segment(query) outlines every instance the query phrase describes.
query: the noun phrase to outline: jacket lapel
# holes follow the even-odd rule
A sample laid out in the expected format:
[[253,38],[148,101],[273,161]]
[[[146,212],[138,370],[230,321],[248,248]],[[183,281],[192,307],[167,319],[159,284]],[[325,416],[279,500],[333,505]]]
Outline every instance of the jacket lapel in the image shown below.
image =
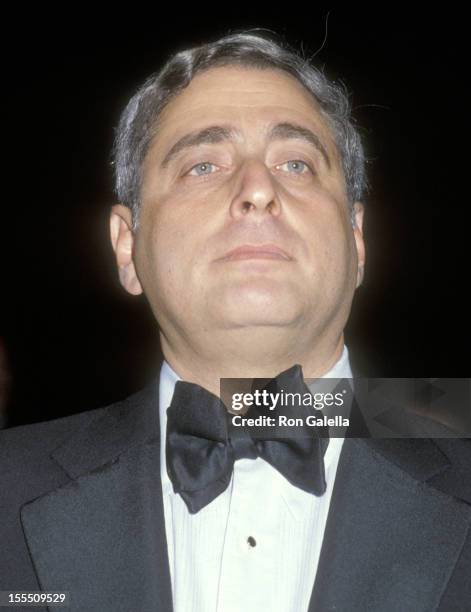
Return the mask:
[[51,454],[71,478],[68,483],[23,505],[21,509],[21,520],[32,559],[42,589],[49,592],[69,591],[71,611],[136,610],[150,610],[157,607],[164,612],[173,610],[160,474],[160,437],[158,417],[158,378],[142,391],[121,403],[106,409],[84,429],[76,433]]
[[345,439],[341,454],[318,569],[308,612],[336,610],[364,610],[371,609],[383,612],[410,610],[417,612],[428,612],[438,609],[441,598],[464,543],[471,520],[471,505],[426,483],[438,475],[443,484],[452,479],[452,470],[446,457],[432,440],[408,439],[404,440]]

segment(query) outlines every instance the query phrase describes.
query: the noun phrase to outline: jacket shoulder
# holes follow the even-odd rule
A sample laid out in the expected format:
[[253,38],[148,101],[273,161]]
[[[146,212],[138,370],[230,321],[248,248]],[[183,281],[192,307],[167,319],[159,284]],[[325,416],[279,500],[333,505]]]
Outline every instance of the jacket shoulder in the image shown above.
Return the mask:
[[68,434],[73,432],[82,427],[84,427],[110,407],[99,408],[70,415],[46,421],[8,428],[0,431],[0,463],[13,453],[17,454],[29,455],[36,452],[51,452]]
[[14,472],[20,470],[27,475],[37,473],[38,463],[48,458],[53,451],[70,437],[85,429],[108,413],[115,414],[123,410],[143,391],[139,391],[123,399],[105,406],[46,421],[8,428],[0,431],[0,482]]

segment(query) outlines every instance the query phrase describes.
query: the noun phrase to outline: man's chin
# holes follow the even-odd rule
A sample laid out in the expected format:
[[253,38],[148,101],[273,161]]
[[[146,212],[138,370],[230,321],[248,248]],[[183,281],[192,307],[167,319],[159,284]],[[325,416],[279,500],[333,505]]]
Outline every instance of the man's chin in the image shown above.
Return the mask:
[[250,309],[237,309],[237,305],[235,304],[228,309],[216,311],[211,319],[215,322],[220,322],[219,327],[225,329],[244,330],[254,330],[258,328],[266,328],[267,332],[271,328],[288,328],[293,327],[300,318],[301,314],[297,309],[289,308],[282,305],[277,305],[272,308],[260,308],[254,307]]

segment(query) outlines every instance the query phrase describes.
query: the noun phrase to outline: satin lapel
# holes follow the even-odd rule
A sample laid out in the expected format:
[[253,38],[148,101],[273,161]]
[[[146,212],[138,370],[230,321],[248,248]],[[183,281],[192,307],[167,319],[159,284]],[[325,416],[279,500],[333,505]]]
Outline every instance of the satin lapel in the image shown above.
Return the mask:
[[471,520],[471,505],[430,486],[426,481],[439,473],[444,479],[451,464],[431,440],[377,440],[345,439],[332,498],[317,575],[310,602],[309,612],[321,611],[374,610],[378,612],[402,612],[407,609],[416,612],[429,612],[436,610],[464,543]]
[[55,451],[53,457],[71,477],[70,482],[24,505],[21,510],[21,518],[26,539],[41,587],[45,591],[69,591],[71,612],[101,612],[108,610],[124,612],[157,609],[165,612],[173,610],[160,474],[160,447],[158,413],[158,380],[143,391],[111,408]]

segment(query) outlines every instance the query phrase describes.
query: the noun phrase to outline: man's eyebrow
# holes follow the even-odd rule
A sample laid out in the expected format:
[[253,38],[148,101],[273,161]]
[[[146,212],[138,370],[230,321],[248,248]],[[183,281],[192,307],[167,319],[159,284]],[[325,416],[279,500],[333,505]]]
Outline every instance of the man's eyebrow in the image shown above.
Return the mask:
[[195,147],[202,144],[212,144],[230,140],[233,139],[237,132],[229,127],[214,125],[216,126],[210,126],[201,130],[187,134],[178,140],[171,148],[166,155],[161,164],[161,167],[164,168],[182,151],[189,148]]
[[[202,144],[213,144],[232,140],[241,133],[230,127],[214,125],[202,129],[185,135],[176,142],[167,153],[160,165],[164,168],[181,152],[186,149],[192,148]],[[268,134],[268,141],[278,140],[293,139],[303,140],[318,150],[322,155],[328,167],[331,167],[330,159],[324,146],[317,135],[311,130],[305,127],[289,122],[281,122],[272,127]]]
[[331,168],[331,162],[326,149],[317,135],[311,130],[305,127],[289,122],[283,122],[275,125],[270,131],[268,137],[269,140],[275,140],[294,139],[303,140],[318,150],[322,155],[328,167]]

